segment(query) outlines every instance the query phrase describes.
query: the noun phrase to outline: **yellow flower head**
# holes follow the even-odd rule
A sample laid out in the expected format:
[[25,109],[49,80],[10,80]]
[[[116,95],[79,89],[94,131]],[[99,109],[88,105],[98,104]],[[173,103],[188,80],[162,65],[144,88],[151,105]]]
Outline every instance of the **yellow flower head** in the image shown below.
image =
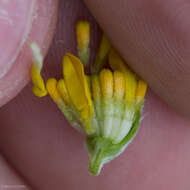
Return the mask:
[[[91,75],[85,75],[84,66],[85,65],[89,64],[89,58],[90,54],[89,50],[90,36],[90,24],[85,21],[79,21],[76,26],[76,30],[78,49],[79,58],[69,53],[66,53],[63,58],[63,77],[57,81],[55,78],[48,79],[45,87],[44,81],[41,75],[41,71],[43,64],[43,57],[38,46],[32,42],[31,46],[34,56],[34,63],[31,70],[31,75],[34,86],[33,87],[33,93],[39,97],[45,96],[47,92],[73,127],[85,133],[86,137],[86,145],[89,155],[89,171],[94,175],[98,175],[104,163],[118,156],[127,146],[134,137],[138,131],[142,107],[147,88],[147,84],[136,76],[126,65],[121,57],[111,45],[107,37],[103,35],[101,43],[92,70],[95,74]],[[102,69],[107,61],[108,59],[111,69]]]

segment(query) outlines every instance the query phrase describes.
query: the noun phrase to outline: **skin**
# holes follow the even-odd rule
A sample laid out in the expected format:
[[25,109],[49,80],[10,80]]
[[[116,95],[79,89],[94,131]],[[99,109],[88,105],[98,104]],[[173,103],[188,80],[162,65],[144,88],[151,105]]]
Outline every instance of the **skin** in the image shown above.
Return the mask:
[[[190,143],[190,122],[178,114],[149,89],[146,100],[141,128],[137,136],[133,142],[123,154],[106,166],[99,177],[93,177],[87,174],[87,154],[83,146],[83,142],[84,138],[68,124],[53,102],[47,97],[40,99],[33,96],[31,92],[32,85],[30,83],[18,96],[0,109],[1,132],[0,135],[0,150],[7,162],[2,159],[1,163],[5,166],[5,170],[0,170],[0,179],[4,179],[1,183],[5,184],[10,181],[13,184],[25,184],[30,186],[34,189],[46,190],[51,189],[59,190],[63,188],[68,190],[83,189],[89,189],[93,190],[100,189],[112,190],[119,189],[123,190],[128,189],[137,190],[139,189],[144,190],[148,189],[163,190],[168,189],[177,190],[190,188],[189,178],[188,174],[190,169],[189,165],[190,153],[189,147]],[[69,1],[61,1],[59,16],[59,20],[53,41],[45,62],[45,66],[43,71],[45,78],[54,76],[61,78],[61,61],[62,57],[65,52],[76,52],[75,45],[73,28],[76,21],[80,18],[88,18],[92,23],[94,37],[100,34],[94,20],[85,7],[80,1],[71,0]],[[102,14],[97,11],[97,8],[92,1],[87,1],[89,7],[93,5],[94,7],[93,11],[97,18],[100,18]],[[116,42],[114,35],[108,32],[115,45],[119,47]],[[96,49],[96,45],[97,38],[93,38],[92,49]],[[102,24],[106,28],[106,16]],[[104,15],[110,14],[108,8]],[[150,59],[146,64],[151,64]],[[133,63],[135,69],[137,64]],[[161,73],[161,68],[157,71]],[[165,65],[170,64],[166,61]],[[158,44],[162,43],[157,40]]]
[[[35,3],[30,3],[34,7],[32,13],[30,17],[29,21],[33,20],[33,22],[23,25],[27,28],[25,30],[29,32],[21,32],[20,36],[18,36],[19,40],[17,41],[23,41],[21,35],[28,34],[24,42],[26,43],[20,45],[20,43],[18,42],[20,50],[17,56],[15,58],[15,53],[8,53],[5,49],[5,53],[9,58],[12,55],[13,58],[6,59],[8,64],[3,63],[4,69],[6,68],[7,72],[0,78],[0,106],[2,106],[9,101],[19,93],[26,85],[29,81],[30,77],[29,72],[31,67],[32,61],[32,55],[29,46],[30,41],[34,41],[40,45],[42,50],[45,55],[50,45],[54,30],[57,14],[56,15],[57,10],[57,6],[58,0],[54,2],[51,0],[44,5],[44,0],[40,0]],[[12,21],[16,24],[20,26],[18,21]],[[11,35],[7,32],[7,37],[8,39]],[[9,60],[14,60],[14,62],[10,64]],[[18,33],[17,28],[16,28],[14,33]],[[20,16],[21,18],[26,16],[25,14]],[[0,60],[0,66],[2,66],[2,60]],[[47,9],[46,11],[43,11],[43,7]],[[12,47],[16,45],[12,42]],[[4,41],[5,47],[8,46]],[[14,47],[16,52],[18,50]],[[34,0],[30,2],[35,2]],[[12,54],[9,56],[7,55]],[[28,9],[31,10],[31,8]],[[16,1],[18,0],[13,0]]]

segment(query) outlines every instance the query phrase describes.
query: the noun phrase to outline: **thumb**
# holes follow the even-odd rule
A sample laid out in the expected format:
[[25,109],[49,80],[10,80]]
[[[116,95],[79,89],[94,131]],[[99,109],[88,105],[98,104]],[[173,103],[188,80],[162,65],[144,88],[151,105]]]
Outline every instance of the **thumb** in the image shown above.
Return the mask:
[[157,0],[152,1],[152,0],[143,1],[135,0],[131,1],[127,0],[103,0],[84,0],[103,28],[129,65],[143,78],[147,81],[150,87],[166,102],[179,112],[190,118],[190,100],[189,102],[190,89],[189,85],[190,81],[190,27],[189,23],[190,11],[190,2],[187,0],[177,1],[179,0],[167,0],[163,1]]
[[52,38],[56,20],[58,0],[54,0],[46,1],[42,0],[34,1],[36,0],[25,1],[21,1],[14,0],[10,1],[0,1],[0,9],[2,10],[0,13],[0,69],[0,107],[6,103],[18,94],[27,83],[29,80],[29,72],[31,65],[32,61],[32,57],[29,45],[30,42],[33,41],[37,42],[42,48],[43,53],[46,52],[50,44]]

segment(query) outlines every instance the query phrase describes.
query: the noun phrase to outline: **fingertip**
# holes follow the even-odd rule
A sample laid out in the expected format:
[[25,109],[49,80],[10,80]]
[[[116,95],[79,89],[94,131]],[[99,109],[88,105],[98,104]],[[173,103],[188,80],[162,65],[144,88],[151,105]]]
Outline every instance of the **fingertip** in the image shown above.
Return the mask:
[[188,19],[190,15],[190,10],[187,0],[181,1],[174,1],[170,0],[162,1],[157,0],[153,1],[149,0],[145,2],[141,2],[137,0],[132,1],[114,0],[107,1],[95,0],[84,0],[89,8],[96,18],[112,42],[132,69],[137,73],[146,81],[147,81],[151,89],[157,94],[168,104],[179,113],[181,113],[190,119],[190,104],[188,100],[190,92],[189,84],[190,80],[190,68],[189,64],[190,58],[189,54],[190,44],[190,29]]
[[[34,18],[32,22],[32,26],[31,27],[27,37],[14,62],[11,66],[8,71],[0,80],[0,107],[4,105],[18,94],[24,87],[28,83],[30,78],[29,71],[31,67],[32,61],[32,54],[29,45],[34,40],[41,48],[44,55],[45,55],[50,45],[55,27],[57,14],[58,4],[58,0],[53,0],[47,1],[39,0],[32,9],[32,13],[31,13]],[[29,30],[27,27],[26,30]],[[19,39],[22,40],[24,39]],[[6,63],[1,63],[4,64]]]

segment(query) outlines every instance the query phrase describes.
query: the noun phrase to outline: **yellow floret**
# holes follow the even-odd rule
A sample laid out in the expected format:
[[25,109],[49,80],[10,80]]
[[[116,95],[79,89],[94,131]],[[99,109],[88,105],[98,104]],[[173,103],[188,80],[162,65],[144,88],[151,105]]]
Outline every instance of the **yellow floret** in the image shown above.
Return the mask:
[[71,54],[66,54],[63,59],[63,74],[66,86],[70,97],[72,102],[78,111],[80,112],[81,116],[83,119],[91,117],[93,113],[93,108],[90,91],[88,85],[84,72],[84,67],[80,60],[76,57]]
[[53,78],[52,78],[48,79],[48,80],[46,84],[46,87],[48,92],[50,96],[54,101],[54,102],[58,104],[60,99],[61,99],[60,95],[57,89],[57,80]]
[[85,65],[88,61],[89,57],[89,52],[90,36],[90,25],[88,21],[79,21],[77,24],[76,29],[77,41],[77,45],[80,59]]
[[139,80],[137,85],[136,96],[136,102],[139,103],[143,101],[147,90],[147,82],[146,84],[143,80]]
[[32,65],[31,74],[32,81],[34,85],[32,90],[34,94],[38,97],[42,97],[47,95],[47,92],[45,86],[44,81],[37,67],[34,65],[33,67]]
[[81,49],[87,47],[89,45],[90,39],[90,26],[89,22],[85,21],[79,21],[77,24],[77,42],[79,46]]
[[100,82],[101,90],[103,97],[110,98],[113,96],[113,76],[112,72],[108,69],[103,69],[100,73]]
[[71,102],[67,89],[65,83],[64,79],[60,79],[57,84],[57,89],[62,98],[65,103],[65,104],[69,105]]
[[129,72],[127,68],[127,65],[126,65],[121,57],[116,50],[112,48],[110,51],[109,56],[109,64],[113,70],[117,70],[121,71],[125,73],[128,73]]
[[103,34],[100,46],[98,53],[98,56],[102,59],[103,59],[107,56],[109,51],[111,47],[111,46],[110,42],[105,34]]
[[31,75],[32,81],[34,85],[32,89],[33,93],[38,97],[42,97],[47,95],[47,90],[46,92],[44,81],[41,75],[41,70],[43,66],[43,57],[40,50],[39,46],[35,43],[31,43],[30,46],[32,50],[33,56],[33,60],[34,62],[31,71]]
[[127,75],[129,76],[125,76],[126,84],[125,99],[125,100],[129,102],[133,102],[135,100],[135,96],[136,92],[137,82],[135,76],[133,76]]
[[97,54],[96,57],[94,65],[94,69],[93,67],[95,73],[98,73],[100,70],[104,65],[106,61],[106,59],[111,48],[111,46],[110,42],[106,36],[107,35],[103,34],[99,49]]
[[137,82],[135,74],[131,71],[130,70],[126,65],[122,59],[117,52],[113,49],[110,51],[109,58],[109,63],[112,69],[114,70],[118,70],[124,73],[126,83],[125,96],[125,100],[129,102],[133,102],[135,100],[135,96],[137,84]]
[[117,100],[122,100],[124,96],[125,92],[125,78],[123,73],[119,71],[114,71],[114,96],[116,99]]

